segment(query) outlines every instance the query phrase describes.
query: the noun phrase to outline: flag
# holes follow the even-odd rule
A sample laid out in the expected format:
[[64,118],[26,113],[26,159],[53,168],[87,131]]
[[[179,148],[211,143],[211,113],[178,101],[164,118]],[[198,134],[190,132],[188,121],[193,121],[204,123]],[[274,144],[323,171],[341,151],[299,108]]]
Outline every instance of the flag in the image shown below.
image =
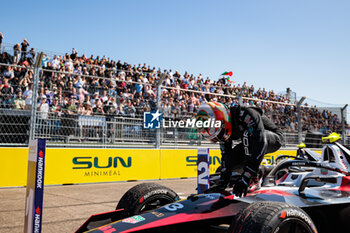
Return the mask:
[[233,72],[231,71],[227,72],[225,72],[220,75],[227,76],[225,75],[229,76],[232,76],[233,74]]

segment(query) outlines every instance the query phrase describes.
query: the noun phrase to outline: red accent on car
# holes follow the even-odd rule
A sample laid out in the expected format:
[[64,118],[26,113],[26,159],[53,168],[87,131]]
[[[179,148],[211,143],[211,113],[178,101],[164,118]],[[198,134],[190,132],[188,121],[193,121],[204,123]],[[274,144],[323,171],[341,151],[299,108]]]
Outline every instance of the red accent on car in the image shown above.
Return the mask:
[[139,199],[139,203],[145,202],[144,201],[144,196],[143,196]]
[[115,229],[111,226],[104,226],[97,229],[100,230],[105,233],[111,233],[116,231],[116,229]]
[[344,191],[350,192],[350,176],[345,176],[342,178],[342,182],[340,186],[340,187],[333,189],[331,190],[335,190]]
[[258,194],[273,195],[289,196],[296,196],[292,193],[280,190],[268,189],[264,189],[266,190],[258,190],[253,193],[254,194]]
[[156,221],[153,221],[137,227],[123,231],[121,232],[123,233],[139,231],[149,229],[175,224],[179,224],[198,220],[198,221],[207,219],[211,219],[216,217],[220,217],[231,216],[237,214],[241,208],[233,209],[231,205],[229,205],[216,211],[211,212],[207,213],[185,213],[175,214],[174,212],[175,215],[163,218]]
[[285,181],[289,174],[290,173],[286,173],[286,174],[281,177],[283,178],[279,178],[281,179],[275,181],[277,185],[278,184],[279,184]]
[[282,219],[285,219],[287,215],[287,212],[284,210],[283,210],[280,215],[281,220]]

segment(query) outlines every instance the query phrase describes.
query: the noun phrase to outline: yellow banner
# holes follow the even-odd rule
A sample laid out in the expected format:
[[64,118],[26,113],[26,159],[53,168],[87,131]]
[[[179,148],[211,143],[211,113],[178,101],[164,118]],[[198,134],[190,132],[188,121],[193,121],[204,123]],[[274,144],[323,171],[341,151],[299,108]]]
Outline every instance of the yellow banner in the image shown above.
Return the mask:
[[0,156],[2,167],[0,170],[0,187],[26,186],[27,178],[28,151],[28,148],[0,148]]
[[[161,178],[165,179],[168,178],[178,178],[195,177],[197,174],[197,150],[189,149],[176,150],[172,149],[163,149],[159,152],[161,153],[160,159],[161,157]],[[210,150],[210,156],[209,160],[210,164],[210,173],[215,173],[216,169],[221,165],[221,155],[219,150]]]
[[56,184],[79,183],[104,182],[149,179],[159,179],[159,150],[154,150],[150,149],[146,150],[140,150],[136,149],[132,150],[128,149],[47,149],[46,174],[45,184]]
[[[160,150],[154,149],[62,149],[46,148],[45,177],[45,185],[103,182],[135,180],[160,179],[175,178],[196,177],[197,173],[197,150],[193,149],[164,149]],[[0,154],[1,160],[4,165],[0,172],[0,187],[4,187],[25,186],[27,177],[28,148],[0,148]],[[210,150],[210,173],[215,173],[216,169],[221,165],[221,155],[219,150]],[[265,157],[269,165],[279,154],[295,155],[295,150],[290,151],[284,150],[269,154],[268,153]]]

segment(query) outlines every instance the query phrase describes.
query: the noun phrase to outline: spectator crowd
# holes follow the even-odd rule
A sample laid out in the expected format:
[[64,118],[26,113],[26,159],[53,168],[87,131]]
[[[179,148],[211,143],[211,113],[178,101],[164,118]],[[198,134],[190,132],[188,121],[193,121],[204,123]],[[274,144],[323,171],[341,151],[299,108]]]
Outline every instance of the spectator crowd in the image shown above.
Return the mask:
[[[72,115],[100,115],[130,117],[142,116],[143,112],[155,109],[157,105],[157,86],[162,74],[166,74],[161,94],[161,106],[165,118],[184,118],[193,117],[201,103],[208,101],[219,101],[229,106],[238,104],[238,95],[243,96],[243,105],[260,107],[278,126],[287,131],[297,131],[297,113],[296,106],[287,95],[277,94],[273,91],[255,87],[245,82],[241,85],[232,83],[223,77],[215,81],[201,75],[195,75],[187,73],[181,74],[177,71],[157,69],[146,64],[135,65],[113,60],[104,56],[99,56],[80,54],[74,49],[64,55],[45,55],[41,61],[43,70],[39,83],[39,100],[33,100],[33,72],[31,68],[35,60],[36,52],[25,38],[22,43],[18,43],[11,48],[1,49],[0,64],[0,107],[24,110],[30,110],[33,101],[38,101],[38,110],[41,114],[42,120],[51,116]],[[315,106],[306,105],[302,109],[302,120],[303,130],[324,132],[333,131],[339,131],[341,122],[338,116],[327,111],[319,112]],[[0,48],[4,37],[0,32]],[[2,64],[8,64],[17,66],[7,66]]]

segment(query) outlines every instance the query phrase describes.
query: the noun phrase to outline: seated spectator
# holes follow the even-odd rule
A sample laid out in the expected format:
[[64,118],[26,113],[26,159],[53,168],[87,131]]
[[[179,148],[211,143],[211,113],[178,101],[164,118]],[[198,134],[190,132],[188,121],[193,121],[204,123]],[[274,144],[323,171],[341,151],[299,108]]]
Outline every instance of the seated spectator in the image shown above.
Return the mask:
[[9,66],[7,66],[5,71],[3,73],[4,78],[8,79],[8,81],[9,81],[15,77],[14,74],[13,67]]
[[14,96],[11,100],[11,106],[15,109],[20,110],[24,110],[25,108],[25,102],[23,98],[22,97],[22,91],[23,90],[19,89],[18,88],[16,96]]
[[87,102],[84,103],[85,105],[83,113],[83,115],[92,115],[93,113],[93,111],[91,103],[87,101]]
[[93,109],[93,114],[96,115],[104,115],[105,113],[103,109],[103,105],[101,100],[99,98],[96,102],[96,104],[94,108]]
[[13,88],[9,82],[9,79],[7,78],[3,78],[3,84],[0,85],[0,97],[1,105],[0,107],[5,108],[9,108],[11,103],[10,104],[11,97],[12,99],[13,93],[14,93]]
[[73,115],[77,113],[77,107],[76,103],[78,101],[76,101],[77,99],[75,95],[72,95],[70,99],[66,108],[66,112],[70,115]]

